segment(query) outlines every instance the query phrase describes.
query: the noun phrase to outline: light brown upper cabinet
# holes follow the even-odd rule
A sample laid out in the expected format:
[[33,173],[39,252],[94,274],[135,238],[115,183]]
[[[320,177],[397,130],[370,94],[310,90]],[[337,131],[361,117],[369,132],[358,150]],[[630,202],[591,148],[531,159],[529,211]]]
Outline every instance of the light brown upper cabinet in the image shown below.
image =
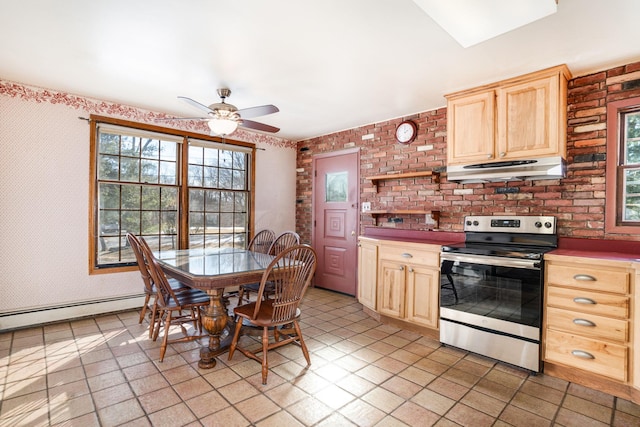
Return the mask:
[[567,82],[572,77],[566,65],[558,66],[492,84],[447,95],[447,157],[449,165],[482,163],[552,156],[566,157],[566,112]]

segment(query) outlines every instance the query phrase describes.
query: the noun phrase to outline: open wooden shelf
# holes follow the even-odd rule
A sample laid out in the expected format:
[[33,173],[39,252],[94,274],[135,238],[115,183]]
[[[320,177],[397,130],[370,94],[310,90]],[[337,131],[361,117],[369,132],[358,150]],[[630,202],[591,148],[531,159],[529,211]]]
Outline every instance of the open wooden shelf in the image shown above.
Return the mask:
[[395,214],[416,215],[424,215],[429,214],[433,211],[427,210],[400,210],[390,209],[388,210],[372,210],[368,212],[368,213],[372,215],[391,214]]
[[421,171],[417,172],[410,172],[404,173],[390,174],[370,176],[366,178],[372,181],[373,185],[378,186],[378,181],[383,180],[400,179],[422,177],[432,176],[433,182],[438,183],[440,182],[440,173],[435,171]]
[[375,218],[375,223],[377,226],[377,217],[380,215],[429,215],[435,223],[435,228],[439,228],[440,210],[413,210],[391,209],[386,210],[372,210],[365,213],[370,214]]

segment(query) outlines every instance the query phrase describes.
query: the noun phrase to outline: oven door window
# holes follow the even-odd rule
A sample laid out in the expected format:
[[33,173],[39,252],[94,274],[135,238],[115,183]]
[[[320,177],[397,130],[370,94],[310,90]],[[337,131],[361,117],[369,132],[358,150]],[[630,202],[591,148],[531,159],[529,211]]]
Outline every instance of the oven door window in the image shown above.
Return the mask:
[[443,260],[441,267],[441,293],[440,302],[442,307],[530,326],[539,327],[541,323],[542,277],[541,270],[470,263],[457,261]]

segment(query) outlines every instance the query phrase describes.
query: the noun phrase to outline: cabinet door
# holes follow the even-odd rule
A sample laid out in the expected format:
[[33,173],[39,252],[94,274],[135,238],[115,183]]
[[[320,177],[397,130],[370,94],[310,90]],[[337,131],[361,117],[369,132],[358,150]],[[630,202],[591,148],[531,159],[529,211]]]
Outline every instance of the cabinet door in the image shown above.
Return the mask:
[[542,156],[565,155],[564,151],[560,147],[561,136],[559,126],[559,119],[565,116],[564,111],[560,111],[559,104],[560,89],[559,74],[550,76],[518,84],[502,87],[497,90],[497,155],[499,159],[511,160],[521,158],[529,158]]
[[406,319],[414,323],[433,328],[438,328],[439,284],[439,271],[433,269],[410,265],[407,268],[407,302]]
[[378,282],[378,296],[377,305],[379,314],[400,318],[405,317],[405,265],[392,261],[380,259]]
[[447,108],[448,125],[447,156],[448,165],[486,162],[495,159],[495,91],[491,91],[483,92],[449,100]]
[[358,252],[359,259],[358,266],[358,289],[357,293],[359,301],[362,305],[376,311],[377,272],[377,245],[373,243],[365,241],[360,241]]

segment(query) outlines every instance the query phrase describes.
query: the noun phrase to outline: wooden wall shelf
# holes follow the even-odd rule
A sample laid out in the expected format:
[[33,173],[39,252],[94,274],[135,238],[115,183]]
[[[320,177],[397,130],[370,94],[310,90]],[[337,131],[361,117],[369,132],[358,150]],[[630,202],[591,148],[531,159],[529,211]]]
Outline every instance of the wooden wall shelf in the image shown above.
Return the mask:
[[422,215],[429,216],[435,223],[435,228],[439,228],[440,211],[436,210],[413,210],[391,209],[386,210],[373,210],[366,212],[374,217],[375,221],[375,225],[377,225],[377,217],[380,215]]
[[390,174],[370,176],[365,179],[370,179],[377,190],[378,182],[382,180],[401,179],[422,177],[426,177],[431,176],[434,183],[440,183],[440,173],[433,171],[421,171],[417,172],[413,172],[394,174]]
[[372,210],[368,212],[372,215],[393,214],[418,215],[424,215],[432,213],[430,212],[432,211],[422,210],[402,210],[391,209],[387,210]]

